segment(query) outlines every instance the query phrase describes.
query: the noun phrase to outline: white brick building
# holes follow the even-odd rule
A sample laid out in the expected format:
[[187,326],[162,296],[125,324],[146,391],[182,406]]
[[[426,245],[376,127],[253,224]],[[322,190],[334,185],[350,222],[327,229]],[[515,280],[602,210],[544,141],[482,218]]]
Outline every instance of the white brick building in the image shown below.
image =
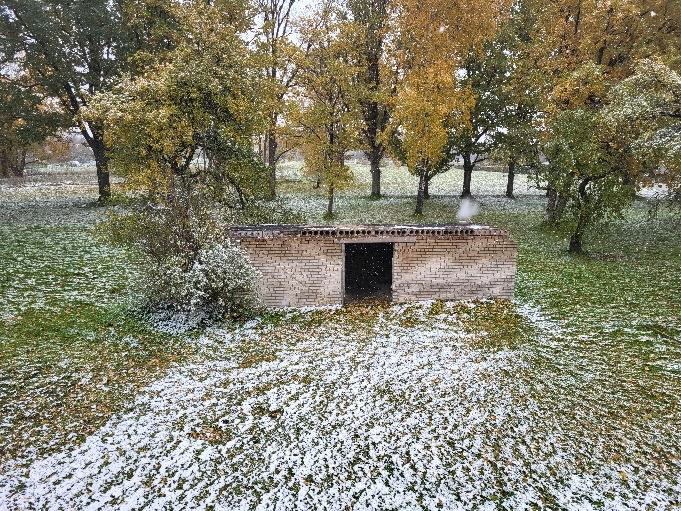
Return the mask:
[[311,226],[267,225],[236,227],[229,234],[243,248],[261,275],[258,285],[258,295],[267,306],[308,306],[336,304],[364,298],[386,298],[396,302],[404,302],[434,299],[455,300],[482,298],[513,298],[516,270],[516,246],[505,231],[490,226],[456,225],[357,225]]

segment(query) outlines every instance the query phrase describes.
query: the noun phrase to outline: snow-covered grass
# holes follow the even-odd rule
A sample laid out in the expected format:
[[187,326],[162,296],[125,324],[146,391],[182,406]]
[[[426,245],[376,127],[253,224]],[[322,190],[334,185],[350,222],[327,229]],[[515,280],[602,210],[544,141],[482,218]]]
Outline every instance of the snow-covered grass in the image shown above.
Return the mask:
[[[91,176],[79,171],[73,175],[57,176],[50,172],[11,186],[0,184],[0,463],[14,457],[34,457],[82,440],[104,423],[134,395],[136,389],[144,386],[173,360],[180,359],[194,348],[170,335],[164,335],[130,315],[126,290],[127,281],[135,278],[135,264],[126,254],[96,241],[91,234],[93,223],[107,213],[103,208],[92,207],[96,192]],[[81,180],[87,184],[73,185],[73,180]]]
[[[678,223],[663,211],[657,220],[647,221],[645,202],[636,203],[622,219],[594,232],[587,241],[588,257],[567,257],[563,235],[540,228],[543,197],[529,193],[514,201],[503,198],[504,174],[473,176],[490,187],[477,193],[482,206],[478,220],[507,228],[519,245],[519,274],[514,303],[436,303],[408,306],[372,305],[275,312],[240,327],[215,327],[194,338],[165,334],[128,314],[124,289],[127,278],[134,278],[134,260],[92,239],[90,226],[106,209],[89,207],[95,189],[70,185],[33,186],[34,192],[0,185],[1,214],[0,284],[0,509],[490,509],[642,509],[665,510],[681,506],[681,295],[681,246]],[[388,198],[369,202],[365,183],[339,200],[337,221],[412,222],[413,191],[396,185]],[[282,201],[307,213],[310,221],[321,221],[324,197],[309,199],[308,184],[293,178],[282,186]],[[458,202],[455,196],[437,195],[427,203],[423,223],[452,221]]]
[[435,303],[415,306],[358,307],[302,313],[287,313],[240,328],[205,332],[200,358],[174,369],[145,389],[128,412],[118,414],[77,447],[35,461],[23,470],[10,466],[9,476],[0,486],[0,497],[20,508],[55,509],[450,509],[666,509],[674,503],[681,483],[675,458],[681,433],[662,415],[664,404],[653,402],[611,369],[579,358],[580,348],[566,346],[560,328],[536,326],[530,319],[537,313],[496,303],[450,305]]
[[[410,174],[406,167],[386,163],[382,170],[382,193],[391,196],[414,196],[418,186],[418,177]],[[282,164],[277,170],[281,180],[280,188],[284,193],[302,191],[307,195],[313,194],[324,195],[324,191],[313,189],[314,179],[302,173],[302,163],[293,161]],[[504,195],[506,186],[506,174],[501,172],[493,172],[478,170],[473,175],[471,191],[475,195]],[[457,195],[461,193],[463,178],[463,170],[457,166],[450,170],[433,178],[430,184],[430,195]],[[349,163],[353,176],[353,183],[345,189],[339,192],[340,196],[370,195],[371,187],[371,177],[369,166],[365,164]],[[545,193],[536,188],[529,177],[525,174],[517,174],[515,181],[515,193],[522,196],[527,195],[541,195]]]

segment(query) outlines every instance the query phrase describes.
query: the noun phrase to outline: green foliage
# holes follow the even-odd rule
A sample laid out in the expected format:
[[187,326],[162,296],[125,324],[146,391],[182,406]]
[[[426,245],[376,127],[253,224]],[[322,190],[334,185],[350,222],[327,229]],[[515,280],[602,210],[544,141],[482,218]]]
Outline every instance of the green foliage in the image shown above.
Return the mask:
[[495,88],[497,108],[499,108],[497,129],[492,133],[491,156],[494,160],[514,165],[531,165],[537,162],[539,149],[539,126],[541,103],[541,90],[539,77],[531,62],[532,40],[530,35],[536,24],[536,16],[529,0],[518,2],[510,17],[501,30],[496,43],[498,47],[496,58],[500,61],[500,72],[505,75]]
[[63,101],[65,107],[75,114],[86,97],[112,84],[116,76],[126,64],[126,59],[134,49],[134,36],[125,26],[122,2],[111,2],[104,0],[81,1],[49,0],[7,0],[0,12],[0,27],[4,37],[0,40],[2,52],[8,60],[17,60],[24,70],[28,71],[34,80],[47,91]]
[[381,196],[380,164],[387,149],[387,133],[398,77],[397,66],[386,48],[389,44],[391,15],[396,3],[391,0],[349,0],[346,6],[351,19],[350,36],[354,41],[351,57],[356,70],[354,80],[354,93],[362,123],[359,140],[366,156],[370,160],[372,177],[372,198],[376,199]]
[[482,162],[492,149],[495,141],[495,135],[502,125],[502,116],[506,99],[503,94],[503,87],[507,80],[510,63],[503,40],[500,38],[487,42],[480,51],[471,51],[464,59],[459,75],[459,82],[462,87],[471,91],[475,99],[471,109],[467,112],[468,122],[451,126],[449,135],[448,150],[452,156],[473,157],[473,164]]
[[655,182],[666,184],[673,195],[681,192],[681,74],[668,67],[659,59],[643,59],[637,65],[634,74],[613,88],[609,96],[609,102],[603,114],[611,137],[619,142],[619,146],[629,150],[633,157],[632,166],[638,170],[637,183],[641,185],[649,185]]
[[549,163],[545,165],[538,165],[536,177],[557,193],[565,202],[567,214],[563,219],[572,234],[570,248],[574,252],[582,252],[582,238],[585,230],[595,222],[610,215],[618,215],[634,197],[635,183],[626,166],[622,165],[623,155],[607,144],[607,140],[600,135],[604,132],[601,112],[582,109],[564,111],[553,117],[548,126],[548,133],[542,149]]
[[259,76],[257,63],[242,37],[242,26],[238,23],[232,24],[226,13],[214,6],[197,5],[185,8],[181,18],[184,39],[159,62],[149,66],[140,77],[128,76],[111,91],[97,95],[88,112],[88,116],[107,127],[106,144],[113,149],[110,155],[113,166],[133,184],[144,188],[157,199],[175,186],[188,187],[203,185],[215,199],[222,200],[230,191],[237,195],[241,207],[248,199],[260,195],[266,172],[252,149],[252,138],[263,125],[258,96]]
[[530,32],[532,47],[528,55],[531,63],[536,67],[534,82],[541,92],[542,149],[549,160],[549,166],[538,165],[540,180],[549,187],[549,218],[555,218],[565,203],[565,211],[572,212],[568,221],[574,226],[570,242],[570,252],[581,252],[583,232],[597,220],[619,212],[627,201],[632,199],[635,188],[651,183],[652,179],[641,179],[646,174],[651,175],[652,169],[636,155],[636,149],[629,139],[638,126],[624,122],[617,128],[610,112],[637,109],[635,103],[626,99],[627,94],[612,93],[613,89],[633,74],[638,60],[652,55],[673,60],[681,42],[677,30],[667,30],[668,25],[675,26],[679,15],[679,6],[672,2],[654,1],[642,5],[637,2],[626,0],[615,4],[595,2],[575,3],[537,3],[535,28]]
[[[230,22],[217,7],[200,5],[187,8],[181,20],[186,38],[161,61],[152,65],[139,77],[127,77],[111,91],[97,96],[88,112],[89,116],[107,127],[107,144],[112,148],[111,157],[113,166],[133,183],[153,193],[164,193],[174,186],[192,187],[202,182],[217,199],[229,189],[236,193],[242,206],[248,198],[258,195],[264,175],[263,165],[256,158],[252,148],[252,137],[262,126],[258,97],[259,75],[254,57],[241,36],[241,26]],[[200,156],[199,163],[195,162],[196,155]]]
[[77,127],[93,152],[96,160],[100,199],[107,199],[110,194],[109,174],[102,124],[83,118],[82,112],[94,94],[110,89],[118,81],[120,74],[130,69],[132,64],[131,56],[146,45],[143,33],[135,30],[135,23],[128,23],[132,15],[146,5],[145,0],[130,0],[119,2],[104,0],[7,0],[0,11],[0,61],[21,70],[18,76],[28,75],[32,87],[51,98],[68,117],[71,125]]
[[48,105],[44,96],[30,89],[27,85],[27,77],[23,76],[23,80],[10,80],[0,76],[0,177],[6,177],[10,175],[19,175],[23,173],[26,155],[30,148],[42,142],[64,125],[64,118],[60,113]]
[[148,282],[154,291],[153,302],[163,307],[202,313],[221,318],[241,319],[251,314],[255,306],[255,285],[257,274],[244,253],[235,244],[227,241],[200,249],[193,262],[187,268],[183,257],[167,258],[160,265],[154,266]]
[[256,223],[300,223],[304,219],[276,203],[250,202],[243,208],[217,207],[213,199],[196,190],[188,196],[180,188],[160,203],[142,203],[137,205],[137,210],[123,214],[114,214],[96,227],[100,238],[109,243],[127,248],[142,255],[140,266],[143,277],[139,279],[134,291],[144,297],[148,308],[198,313],[213,318],[241,319],[249,315],[256,309],[255,290],[255,271],[243,253],[228,237],[229,225]]
[[265,221],[269,218],[286,219],[291,217],[273,205],[266,207],[258,204],[257,199],[264,196],[267,183],[267,168],[253,151],[253,139],[266,125],[265,107],[261,101],[260,88],[264,83],[258,56],[247,43],[243,33],[248,27],[241,2],[213,4],[190,4],[178,7],[175,12],[182,36],[175,41],[174,48],[146,67],[142,75],[125,77],[112,91],[97,95],[87,112],[89,117],[105,126],[112,165],[127,178],[128,186],[140,188],[146,192],[146,206],[137,212],[116,218],[100,227],[104,234],[112,242],[133,247],[146,255],[144,291],[151,305],[232,318],[246,316],[255,306],[254,290],[255,272],[239,249],[227,238],[227,225],[252,221]]

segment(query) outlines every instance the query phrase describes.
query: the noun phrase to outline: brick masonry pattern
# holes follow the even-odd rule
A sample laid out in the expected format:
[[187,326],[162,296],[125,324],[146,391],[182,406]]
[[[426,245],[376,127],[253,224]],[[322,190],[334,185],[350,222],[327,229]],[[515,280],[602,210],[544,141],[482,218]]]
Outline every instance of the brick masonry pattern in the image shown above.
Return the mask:
[[342,245],[332,238],[315,238],[307,239],[283,237],[281,238],[260,238],[239,240],[242,247],[255,267],[260,273],[257,285],[257,294],[264,304],[271,307],[328,305],[341,303],[343,299],[342,283],[343,255]]
[[516,245],[506,236],[472,236],[471,237],[418,239],[413,242],[395,243],[393,262],[393,285],[392,290],[393,300],[397,302],[419,301],[432,299],[453,300],[464,300],[490,298],[513,298],[516,272]]
[[[517,249],[506,233],[488,235],[456,236],[419,236],[407,240],[376,237],[375,242],[394,242],[392,299],[397,302],[421,301],[434,299],[451,300],[463,300],[493,298],[512,298],[515,284]],[[343,241],[349,242],[357,240],[319,237],[274,237],[264,238],[236,238],[260,274],[257,286],[257,293],[264,304],[271,307],[296,307],[338,304],[343,302]]]

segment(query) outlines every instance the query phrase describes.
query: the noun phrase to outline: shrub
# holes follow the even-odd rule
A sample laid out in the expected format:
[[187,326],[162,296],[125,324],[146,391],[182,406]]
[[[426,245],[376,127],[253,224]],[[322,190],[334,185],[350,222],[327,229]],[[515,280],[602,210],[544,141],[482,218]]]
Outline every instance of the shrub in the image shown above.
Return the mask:
[[193,313],[198,311],[205,317],[234,319],[245,318],[253,312],[256,305],[255,292],[256,272],[238,246],[227,237],[227,226],[215,209],[195,198],[189,199],[180,194],[161,204],[147,205],[138,211],[114,215],[98,226],[98,233],[109,242],[132,249],[143,256],[141,263],[143,276],[137,289],[151,308]]
[[257,202],[253,201],[244,208],[239,210],[233,209],[225,212],[223,216],[231,225],[260,224],[297,224],[304,223],[305,219],[304,216],[289,209],[280,202],[276,201],[262,202]]
[[241,250],[229,240],[200,249],[187,269],[185,260],[177,256],[169,257],[160,264],[152,266],[146,284],[153,301],[159,305],[183,311],[207,313],[212,316],[234,319],[242,318],[254,310],[256,303],[255,298],[255,285],[257,273]]

